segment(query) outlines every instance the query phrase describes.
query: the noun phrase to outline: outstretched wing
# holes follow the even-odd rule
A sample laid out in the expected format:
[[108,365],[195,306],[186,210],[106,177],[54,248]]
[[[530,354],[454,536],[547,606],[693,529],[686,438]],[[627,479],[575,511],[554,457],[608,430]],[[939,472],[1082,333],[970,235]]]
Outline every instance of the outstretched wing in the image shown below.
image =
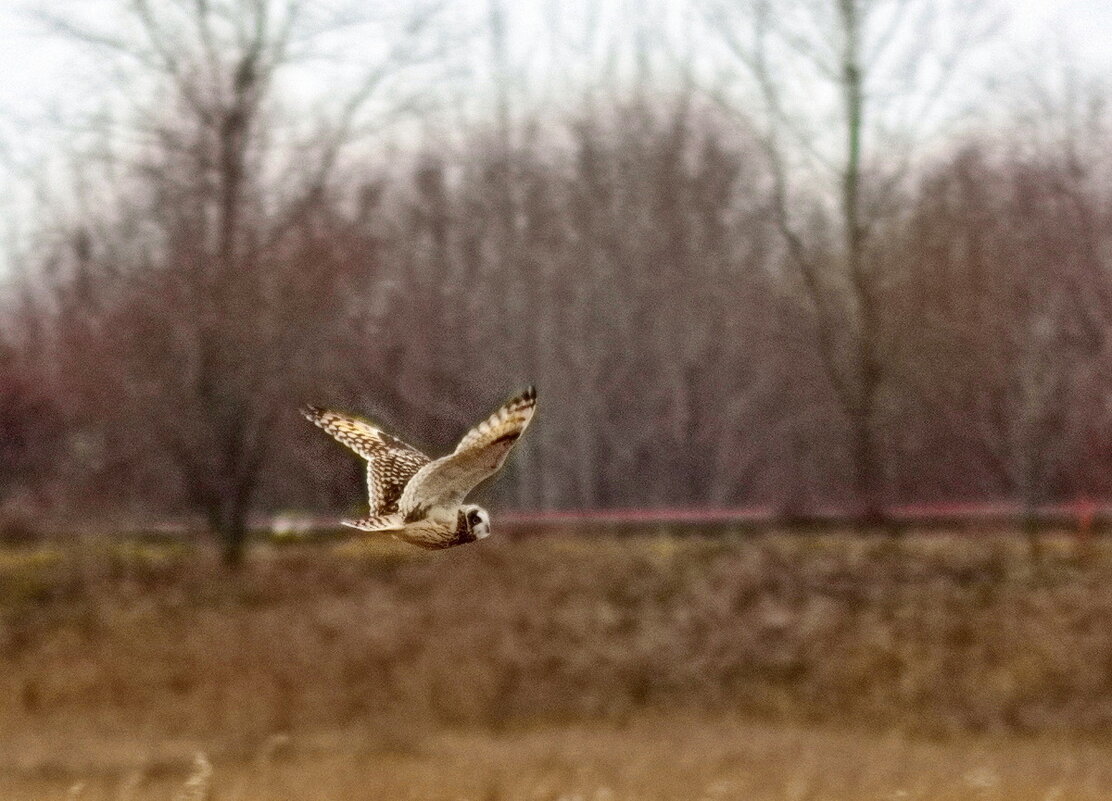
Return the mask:
[[424,465],[406,485],[397,509],[409,521],[421,518],[427,509],[434,506],[457,506],[474,487],[501,468],[515,442],[520,438],[533,416],[536,405],[536,389],[530,386],[524,393],[508,401],[493,414],[465,435],[453,453]]
[[407,443],[382,431],[368,422],[348,415],[315,407],[306,407],[302,411],[305,417],[366,460],[369,503],[372,518],[396,512],[406,484],[424,466],[430,462],[429,457]]
[[396,531],[404,529],[404,522],[399,514],[390,514],[388,515],[367,517],[359,520],[345,520],[341,521],[342,525],[361,530],[370,532],[379,531]]

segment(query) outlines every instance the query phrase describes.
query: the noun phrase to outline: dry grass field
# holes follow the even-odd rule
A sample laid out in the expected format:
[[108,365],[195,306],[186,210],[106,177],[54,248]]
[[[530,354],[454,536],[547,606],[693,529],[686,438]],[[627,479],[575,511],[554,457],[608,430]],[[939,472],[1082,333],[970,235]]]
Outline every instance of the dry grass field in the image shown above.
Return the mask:
[[258,549],[241,575],[224,574],[211,555],[179,546],[91,543],[0,551],[0,799],[172,799],[579,799],[1112,799],[1112,545],[1051,536],[1040,562],[1033,563],[1022,539],[1009,533],[931,533],[891,540],[832,534],[503,538],[444,553],[427,553],[384,542]]
[[745,723],[674,715],[645,717],[621,726],[569,724],[494,733],[488,731],[442,732],[404,743],[385,744],[354,731],[276,736],[252,754],[205,756],[200,766],[182,743],[153,747],[150,741],[133,741],[132,751],[98,755],[102,761],[78,770],[5,771],[0,777],[0,796],[7,801],[78,798],[99,801],[213,798],[234,801],[398,801],[760,801],[901,801],[905,799],[1031,801],[1095,801],[1112,797],[1112,747],[1053,739],[968,736],[943,742],[817,725]]

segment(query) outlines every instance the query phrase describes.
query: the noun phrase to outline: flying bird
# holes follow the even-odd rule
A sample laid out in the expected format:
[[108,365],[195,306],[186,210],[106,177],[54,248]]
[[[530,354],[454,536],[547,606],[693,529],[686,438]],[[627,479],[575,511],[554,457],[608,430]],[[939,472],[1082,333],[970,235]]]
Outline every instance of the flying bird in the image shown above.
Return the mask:
[[346,520],[342,524],[364,531],[392,533],[398,539],[428,549],[443,549],[489,537],[491,520],[488,511],[475,504],[463,504],[464,499],[476,486],[501,468],[514,444],[522,435],[533,416],[536,405],[536,390],[531,386],[521,394],[509,400],[490,416],[466,433],[452,453],[434,460],[412,446],[364,420],[338,412],[310,406],[302,409],[304,416],[367,461],[367,482],[370,512],[368,517],[356,521]]

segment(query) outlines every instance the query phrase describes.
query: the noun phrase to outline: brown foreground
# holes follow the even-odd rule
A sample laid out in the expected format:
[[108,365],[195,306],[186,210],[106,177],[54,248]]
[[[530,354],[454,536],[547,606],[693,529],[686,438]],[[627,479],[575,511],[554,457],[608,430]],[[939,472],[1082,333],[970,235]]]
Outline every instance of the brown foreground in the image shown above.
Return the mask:
[[253,754],[191,754],[186,743],[133,742],[127,750],[85,750],[95,760],[83,766],[0,773],[0,798],[10,801],[81,799],[88,801],[198,801],[217,798],[244,801],[397,801],[408,799],[427,801],[798,801],[826,799],[849,801],[968,801],[973,798],[1006,801],[1090,801],[1112,798],[1112,745],[975,735],[941,742],[817,726],[742,723],[677,715],[642,717],[623,726],[563,725],[510,732],[445,732],[391,741],[352,731],[272,737]]
[[976,537],[934,533],[896,541],[847,535],[503,539],[433,555],[382,542],[263,549],[243,574],[230,577],[207,555],[178,547],[88,543],[83,548],[0,551],[0,799],[62,798],[77,783],[77,798],[171,798],[181,791],[197,751],[212,761],[196,778],[223,799],[658,799],[1112,798],[1112,546],[1051,536],[1036,563],[1021,538],[985,532]]

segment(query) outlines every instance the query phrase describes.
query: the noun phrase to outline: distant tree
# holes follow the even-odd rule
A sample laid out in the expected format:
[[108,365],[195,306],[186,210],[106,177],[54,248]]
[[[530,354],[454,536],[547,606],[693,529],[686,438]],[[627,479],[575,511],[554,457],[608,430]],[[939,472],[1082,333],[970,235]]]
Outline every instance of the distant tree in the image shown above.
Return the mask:
[[886,455],[891,437],[884,399],[888,386],[881,325],[881,291],[885,278],[873,253],[884,222],[891,217],[920,145],[937,131],[938,121],[946,117],[945,97],[992,23],[981,3],[922,0],[742,0],[702,0],[705,17],[735,66],[714,89],[725,105],[745,110],[745,122],[759,132],[772,175],[773,209],[789,264],[795,269],[803,297],[811,310],[818,351],[849,431],[849,481],[861,516],[868,521],[881,517],[888,496]]
[[1051,216],[1047,240],[1054,243],[1058,290],[1066,295],[1064,313],[1071,333],[1068,352],[1052,355],[1059,369],[1064,363],[1073,366],[1072,384],[1080,414],[1073,417],[1067,437],[1076,493],[1095,495],[1108,493],[1107,478],[1112,455],[1112,333],[1112,162],[1106,145],[1112,135],[1112,85],[1103,77],[1088,75],[1068,52],[1028,65],[1008,98],[1008,120],[1012,130],[1023,134],[1005,138],[1014,159],[1026,168],[1037,204]]
[[761,368],[775,369],[775,355],[763,349],[770,323],[762,275],[772,236],[761,194],[741,191],[763,180],[750,143],[723,135],[719,121],[690,94],[660,100],[634,99],[611,113],[586,114],[575,124],[573,162],[562,191],[563,213],[558,216],[567,244],[539,263],[552,261],[550,294],[563,308],[555,364],[566,385],[562,390],[579,418],[564,423],[573,434],[565,444],[570,469],[589,502],[606,505],[637,494],[656,504],[687,504],[753,497],[768,489],[757,466],[768,454],[764,433],[775,426],[777,415],[767,402],[770,383]]
[[[901,352],[899,379],[905,388],[897,412],[905,432],[903,473],[918,469],[910,492],[919,497],[930,491],[929,481],[942,483],[942,498],[963,490],[981,498],[1004,495],[1019,502],[1028,520],[1033,550],[1037,550],[1034,523],[1040,505],[1069,497],[1090,480],[1083,475],[1088,463],[1089,418],[1102,416],[1101,403],[1089,393],[1093,382],[1108,386],[1094,366],[1093,352],[1100,349],[1084,311],[1095,287],[1088,283],[1086,224],[1098,198],[1065,199],[1058,186],[1069,174],[1059,165],[997,146],[965,149],[925,177],[901,235],[891,234],[889,259],[904,260],[909,252],[917,258],[885,300],[892,319],[889,338]],[[959,485],[945,485],[947,464],[963,464]],[[925,455],[912,441],[946,443],[946,448]]]
[[57,406],[51,397],[41,371],[24,359],[21,351],[15,344],[0,340],[0,509],[11,494],[21,491],[32,493],[41,488],[43,478],[49,466],[49,454],[51,447],[57,443],[60,433],[60,423]]
[[[366,326],[363,286],[375,270],[373,256],[341,264],[333,257],[326,203],[346,149],[363,134],[416,102],[417,81],[399,92],[394,76],[441,53],[435,8],[427,5],[401,15],[378,8],[379,17],[338,8],[326,13],[300,0],[221,0],[217,2],[156,4],[143,2],[121,4],[109,26],[49,19],[61,33],[100,49],[133,84],[133,93],[116,113],[128,139],[106,136],[112,151],[85,155],[111,172],[117,196],[106,198],[95,225],[84,223],[91,241],[77,256],[79,275],[93,278],[95,302],[76,304],[76,313],[91,320],[96,348],[114,395],[96,408],[107,413],[115,453],[133,453],[144,445],[155,446],[190,506],[203,514],[222,542],[229,566],[241,562],[250,508],[285,417],[292,414],[317,375],[340,369],[345,356],[334,329]],[[299,126],[294,108],[281,108],[282,74],[299,61],[328,55],[324,46],[338,32],[377,21],[376,62],[362,66],[338,102],[316,108],[311,127]]]

